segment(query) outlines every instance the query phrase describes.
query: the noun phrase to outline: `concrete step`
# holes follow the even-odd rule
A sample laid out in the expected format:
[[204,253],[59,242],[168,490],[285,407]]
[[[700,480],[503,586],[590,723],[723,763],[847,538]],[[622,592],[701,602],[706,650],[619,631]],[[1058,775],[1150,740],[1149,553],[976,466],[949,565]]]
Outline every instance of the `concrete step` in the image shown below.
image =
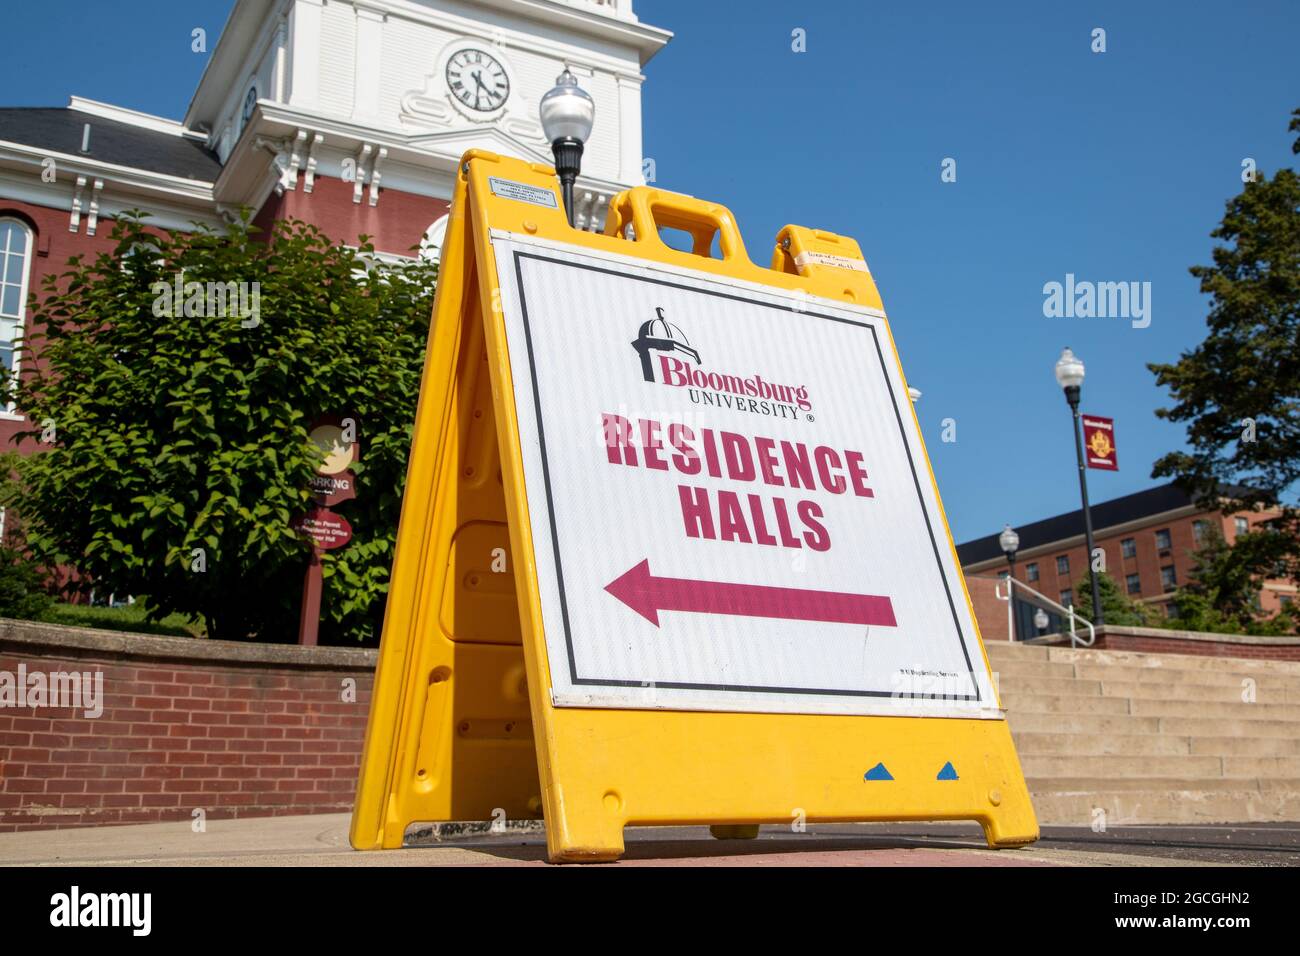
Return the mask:
[[1088,756],[1046,756],[1023,754],[1019,756],[1026,776],[1042,777],[1082,776],[1094,778],[1094,787],[1101,788],[1109,781],[1123,777],[1174,778],[1219,778],[1223,775],[1224,757],[1201,755],[1153,755],[1131,756],[1116,755]]
[[1160,729],[1161,717],[1137,717],[1129,715],[1106,715],[1017,711],[1008,713],[1008,720],[1013,733],[1037,733],[1077,735],[1110,734],[1134,735],[1141,734],[1157,734]]
[[[1020,713],[1036,713],[1113,715],[1130,713],[1129,699],[1112,697],[1062,696],[1047,696],[1021,693],[1004,689],[1000,697],[1002,705],[1012,715]],[[1162,716],[1157,713],[1146,716]]]
[[1224,777],[1245,777],[1263,779],[1280,779],[1300,776],[1300,757],[1276,755],[1270,756],[1222,756]]
[[[1013,732],[1013,737],[1018,753],[1022,760],[1029,756],[1056,756],[1065,757],[1107,755],[1187,755],[1192,753],[1189,737],[1163,736],[1156,734],[1102,734]],[[1223,756],[1216,751],[1201,751],[1202,756]]]
[[[1141,716],[1220,718],[1249,721],[1264,720],[1300,721],[1300,705],[1237,702],[1233,703],[1190,700],[1168,700],[1137,698],[1104,698],[1100,700],[1126,700],[1131,713]],[[1086,697],[1068,699],[1072,702],[1091,699]]]
[[[1193,754],[1228,756],[1242,756],[1273,757],[1277,756],[1300,757],[1300,737],[1246,736],[1191,736],[1186,738],[1189,742],[1189,752]],[[1176,736],[1166,739],[1181,739]]]
[[992,669],[1004,679],[1013,678],[1048,678],[1069,679],[1075,677],[1073,663],[1032,660],[1021,660],[1013,657],[1003,660],[991,661]]
[[[1244,719],[1203,717],[1159,716],[1159,733],[1209,737],[1216,736],[1287,738],[1300,738],[1300,721],[1280,719]],[[1016,726],[1013,720],[1012,727]]]
[[1230,670],[1184,669],[1079,663],[1074,665],[1075,677],[1090,680],[1103,680],[1141,684],[1193,684],[1207,686],[1224,686],[1240,689],[1247,682],[1252,682],[1255,687],[1294,691],[1300,690],[1300,679],[1265,673],[1243,673]]
[[[993,643],[986,647],[1040,822],[1080,826],[1173,823],[1300,821],[1300,663],[1177,655],[1016,646]],[[1242,700],[1243,691],[1253,691],[1254,702]]]
[[[1257,775],[1261,777],[1275,777],[1300,776],[1300,739],[1273,737],[1199,737],[1145,733],[1076,733],[1018,732],[1012,731],[1018,755],[1073,757],[1113,755],[1190,755],[1226,758],[1254,758],[1267,762],[1255,765],[1233,763],[1235,769],[1247,768],[1244,772],[1230,772],[1225,764],[1224,776]],[[1298,761],[1294,766],[1277,760]]]
[[984,641],[984,648],[991,662],[995,658],[1002,660],[1036,661],[1049,662],[1049,647],[1044,645],[1035,645],[1013,644],[1004,640],[1000,641]]
[[1150,790],[1108,790],[1094,783],[1089,792],[1033,791],[1032,799],[1039,823],[1097,827],[1166,823],[1171,824],[1193,824],[1251,822],[1286,822],[1300,820],[1300,789],[1263,791],[1246,788],[1237,790],[1208,790],[1193,786],[1183,790],[1166,789],[1157,780]]
[[1004,677],[998,672],[997,686],[1000,692],[1012,691],[1017,694],[1028,694],[1046,696],[1084,696],[1095,697],[1102,696],[1102,682],[1098,680],[1082,680],[1074,678]]
[[1027,783],[1031,792],[1085,793],[1103,789],[1114,792],[1130,790],[1167,790],[1177,792],[1196,790],[1208,792],[1236,792],[1251,790],[1258,792],[1289,791],[1300,792],[1300,778],[1281,778],[1255,781],[1243,780],[1239,778],[1157,778],[1143,776],[1105,781],[1102,785],[1093,777],[1064,776],[1060,777],[1027,777]]
[[[1173,700],[1206,701],[1226,703],[1246,703],[1246,689],[1236,684],[1225,685],[1190,683],[1162,682],[1136,682],[1102,680],[1101,685],[1101,695],[1156,700]],[[1252,690],[1255,703],[1286,704],[1300,704],[1300,691],[1278,689],[1266,687],[1257,687]]]

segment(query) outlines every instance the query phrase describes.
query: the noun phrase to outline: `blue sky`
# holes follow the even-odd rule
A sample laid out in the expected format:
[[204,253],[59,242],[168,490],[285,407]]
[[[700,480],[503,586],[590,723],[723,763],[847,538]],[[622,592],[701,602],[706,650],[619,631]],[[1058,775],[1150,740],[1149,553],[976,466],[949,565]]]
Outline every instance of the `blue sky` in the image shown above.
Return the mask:
[[[1089,471],[1094,502],[1152,486],[1151,462],[1183,443],[1183,431],[1152,414],[1166,400],[1144,363],[1171,360],[1204,337],[1206,302],[1186,268],[1207,261],[1224,202],[1241,189],[1241,162],[1251,156],[1266,173],[1292,163],[1288,115],[1300,102],[1300,5],[1293,2],[1187,3],[902,3],[634,0],[640,19],[676,32],[675,40],[648,65],[644,97],[645,153],[655,160],[658,185],[723,203],[736,214],[752,257],[765,263],[776,231],[788,222],[845,233],[859,240],[881,289],[910,383],[925,392],[918,409],[953,531],[959,541],[1079,506],[1069,412],[1051,372],[1062,345],[1071,345],[1087,364],[1083,411],[1115,418],[1120,472]],[[5,105],[63,105],[70,92],[179,119],[207,59],[190,51],[190,29],[205,26],[212,46],[231,5],[229,0],[132,0],[121,7],[84,1],[15,6],[6,12],[7,44]],[[1151,324],[1136,330],[1126,318],[1045,318],[1042,286],[1069,273],[1081,280],[1151,282]],[[957,182],[940,180],[943,159],[956,159]],[[956,419],[956,443],[941,442],[944,418]],[[1090,51],[1095,27],[1106,30],[1106,53]],[[807,52],[791,52],[791,31],[805,30]]]

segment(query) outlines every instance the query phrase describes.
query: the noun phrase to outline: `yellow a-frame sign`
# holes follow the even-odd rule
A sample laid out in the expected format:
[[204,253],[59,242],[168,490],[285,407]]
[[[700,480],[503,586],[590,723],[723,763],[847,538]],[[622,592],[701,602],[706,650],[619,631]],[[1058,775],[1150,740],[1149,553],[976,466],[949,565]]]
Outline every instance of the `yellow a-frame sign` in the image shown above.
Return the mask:
[[[790,225],[777,238],[770,269],[752,264],[726,208],[648,187],[615,196],[603,236],[570,228],[550,168],[472,150],[460,165],[450,212],[351,834],[356,849],[398,847],[412,822],[544,819],[552,861],[610,860],[622,854],[624,825],[710,824],[718,836],[752,836],[760,823],[975,819],[993,847],[1036,840],[1036,819],[987,663],[881,300],[855,241]],[[669,248],[663,229],[687,233],[693,252]]]

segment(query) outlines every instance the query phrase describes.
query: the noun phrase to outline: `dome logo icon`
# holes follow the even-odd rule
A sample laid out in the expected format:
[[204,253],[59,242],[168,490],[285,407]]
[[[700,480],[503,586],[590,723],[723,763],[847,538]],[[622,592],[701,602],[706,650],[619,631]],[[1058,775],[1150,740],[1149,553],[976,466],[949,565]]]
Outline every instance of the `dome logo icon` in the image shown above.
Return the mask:
[[644,378],[648,382],[654,382],[655,378],[651,356],[651,351],[670,352],[678,352],[690,357],[697,365],[702,363],[698,351],[693,348],[680,328],[664,318],[664,307],[656,307],[656,318],[647,321],[640,326],[638,336],[631,344],[639,354]]

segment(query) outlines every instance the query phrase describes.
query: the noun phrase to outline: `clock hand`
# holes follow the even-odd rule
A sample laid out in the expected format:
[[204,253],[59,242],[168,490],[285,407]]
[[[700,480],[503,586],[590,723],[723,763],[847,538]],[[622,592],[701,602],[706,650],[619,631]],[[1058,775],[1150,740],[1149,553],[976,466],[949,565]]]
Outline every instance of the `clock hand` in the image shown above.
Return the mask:
[[[480,72],[475,72],[472,74],[476,84],[480,90],[488,95],[489,105],[491,102],[491,92],[482,81]],[[477,108],[479,101],[479,93],[476,92],[475,97],[475,103]]]

